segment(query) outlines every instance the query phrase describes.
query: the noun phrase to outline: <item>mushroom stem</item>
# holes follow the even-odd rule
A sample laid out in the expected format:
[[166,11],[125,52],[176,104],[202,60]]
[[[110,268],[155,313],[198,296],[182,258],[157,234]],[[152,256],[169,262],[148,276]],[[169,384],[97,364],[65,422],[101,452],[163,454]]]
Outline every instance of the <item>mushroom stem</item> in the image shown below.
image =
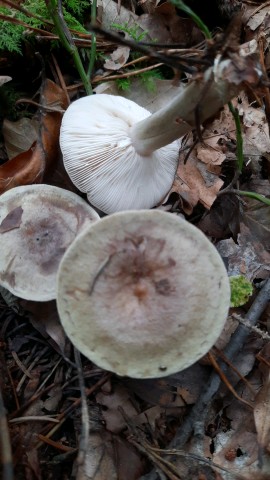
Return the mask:
[[181,137],[196,126],[196,110],[198,113],[198,120],[201,123],[213,115],[236,95],[240,90],[242,86],[241,80],[237,85],[228,79],[226,73],[232,65],[231,60],[224,60],[215,67],[208,69],[203,76],[192,82],[178,94],[174,100],[167,106],[143,120],[138,122],[131,127],[130,134],[134,148],[141,155],[145,156]]

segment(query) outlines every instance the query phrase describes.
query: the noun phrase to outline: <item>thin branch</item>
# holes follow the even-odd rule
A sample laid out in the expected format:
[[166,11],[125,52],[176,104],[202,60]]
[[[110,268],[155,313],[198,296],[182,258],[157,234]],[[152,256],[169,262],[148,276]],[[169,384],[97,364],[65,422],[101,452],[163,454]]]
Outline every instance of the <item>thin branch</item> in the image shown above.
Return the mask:
[[75,361],[77,368],[81,398],[81,431],[79,445],[79,449],[77,459],[77,466],[83,466],[85,459],[88,447],[89,439],[89,425],[90,425],[88,409],[87,400],[85,390],[85,385],[82,366],[81,360],[81,356],[78,350],[74,347],[74,355]]

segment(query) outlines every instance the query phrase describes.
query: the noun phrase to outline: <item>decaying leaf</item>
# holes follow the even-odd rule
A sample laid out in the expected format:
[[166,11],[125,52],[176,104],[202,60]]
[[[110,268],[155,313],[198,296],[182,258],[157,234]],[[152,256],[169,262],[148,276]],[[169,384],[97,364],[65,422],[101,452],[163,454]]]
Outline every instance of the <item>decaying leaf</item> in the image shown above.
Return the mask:
[[[217,426],[217,430],[214,436],[212,444],[212,461],[226,469],[228,469],[231,473],[233,479],[235,474],[240,474],[247,478],[251,478],[251,474],[255,473],[257,469],[258,445],[256,438],[256,431],[253,418],[253,409],[245,406],[238,400],[231,395],[227,389],[227,395],[223,400],[223,412],[219,411],[223,418]],[[260,379],[258,372],[254,372],[253,377],[249,376],[249,388],[241,382],[238,388],[233,381],[233,384],[239,396],[251,403],[255,397],[250,387],[257,388],[257,384]],[[243,355],[241,355],[242,362],[243,364]],[[247,374],[241,372],[244,376]]]
[[227,266],[228,272],[230,276],[235,275],[243,275],[251,281],[252,281],[256,278],[265,278],[269,276],[270,266],[270,253],[263,249],[261,242],[256,240],[246,225],[242,223],[240,233],[237,238],[237,244],[231,239],[222,240],[217,244],[217,248],[220,254],[223,258]]
[[209,172],[206,164],[197,159],[196,154],[193,150],[190,155],[187,162],[185,164],[186,153],[185,151],[180,153],[180,157],[176,176],[173,185],[169,194],[174,193],[178,193],[183,200],[182,208],[186,214],[191,214],[194,207],[199,202],[209,210],[216,198],[217,194],[223,185],[223,181],[215,174]]
[[118,433],[126,427],[126,423],[119,409],[120,406],[124,410],[126,415],[131,418],[137,415],[137,411],[134,405],[131,400],[129,391],[123,386],[117,385],[111,393],[107,393],[99,392],[96,397],[98,403],[107,408],[103,412],[103,417],[106,423],[106,429],[111,432]]
[[20,305],[29,316],[31,322],[35,328],[51,345],[54,349],[62,355],[67,353],[68,345],[67,338],[60,322],[57,310],[55,301],[39,302],[24,300],[20,299]]
[[[37,141],[28,151],[20,154],[8,161],[0,167],[0,194],[16,186],[37,183],[41,183],[52,167],[57,160],[59,153],[58,144],[61,119],[62,115],[59,110],[59,104],[62,110],[66,108],[66,97],[62,89],[50,80],[46,79],[41,88],[40,102],[43,106],[39,114],[39,120],[40,124]],[[46,107],[55,107],[57,111],[46,111]]]
[[254,412],[254,417],[257,433],[257,439],[260,447],[263,451],[267,451],[270,455],[270,374],[268,371],[268,375],[264,378],[264,382],[260,390],[255,399]]
[[[245,212],[244,210],[242,217],[243,221],[250,231],[250,234],[253,238],[256,243],[260,243],[267,252],[270,252],[270,206],[253,199],[247,198],[245,199],[246,205]],[[248,186],[248,190],[270,197],[269,180],[257,180],[249,182]],[[243,188],[246,190],[246,187]]]
[[3,134],[5,145],[9,160],[15,157],[21,153],[28,151],[35,142],[36,142],[38,133],[38,123],[37,119],[24,117],[15,122],[10,121],[5,119],[3,123]]
[[266,17],[269,17],[269,7],[267,6],[263,8],[262,8],[256,13],[250,17],[247,23],[247,25],[250,29],[254,31],[255,30],[260,26],[261,26],[264,21],[265,21]]
[[211,208],[209,212],[206,213],[197,225],[205,234],[216,239],[223,239],[232,236],[235,242],[239,233],[240,217],[239,199],[235,196],[231,195],[220,195]]
[[176,94],[178,94],[183,87],[182,85],[178,86],[173,85],[172,80],[165,80],[155,79],[155,89],[152,91],[148,91],[140,80],[141,79],[132,79],[130,89],[126,91],[119,90],[114,82],[106,82],[102,83],[95,88],[95,93],[103,93],[115,95],[120,95],[135,102],[153,113],[165,106],[173,99]]
[[6,76],[2,76],[1,74],[0,79],[0,87],[4,84],[12,80],[12,77],[8,76],[4,75]]
[[116,50],[112,52],[106,60],[104,64],[104,68],[108,70],[118,70],[122,67],[124,66],[128,59],[130,51],[130,48],[125,46],[119,46]]
[[7,216],[3,219],[0,225],[0,233],[3,233],[20,227],[22,219],[23,210],[21,206],[19,206],[10,211]]
[[78,471],[76,476],[76,480],[133,480],[137,480],[143,472],[143,462],[139,455],[131,445],[120,437],[112,434],[104,429],[94,432],[90,432],[85,457],[83,463],[78,466]]
[[[137,25],[137,21],[139,17],[131,11],[124,7],[122,4],[119,9],[119,4],[111,0],[97,0],[98,16],[98,21],[104,29],[111,30],[113,24],[126,25],[131,28]],[[140,34],[143,30],[141,29]]]
[[249,158],[255,160],[263,154],[270,152],[270,147],[269,128],[265,114],[265,113],[261,107],[256,108],[249,102],[246,93],[241,93],[236,104],[236,105],[243,120],[243,146],[244,154]]
[[183,18],[175,14],[175,8],[170,2],[166,2],[156,8],[154,13],[150,15],[146,13],[139,17],[139,24],[147,33],[151,39],[160,43],[169,44],[175,43],[189,46],[197,44],[203,40],[202,32],[190,18]]

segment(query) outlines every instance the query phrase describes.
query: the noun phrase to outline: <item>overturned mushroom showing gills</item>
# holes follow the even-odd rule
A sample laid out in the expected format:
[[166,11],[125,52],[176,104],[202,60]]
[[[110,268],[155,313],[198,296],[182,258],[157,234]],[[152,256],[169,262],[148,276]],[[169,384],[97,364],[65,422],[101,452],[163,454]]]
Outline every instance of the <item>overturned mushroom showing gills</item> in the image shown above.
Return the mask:
[[121,212],[105,217],[81,234],[69,248],[62,259],[58,273],[57,304],[62,325],[73,344],[87,357],[99,366],[123,376],[139,378],[161,377],[184,369],[194,363],[211,348],[219,336],[225,323],[230,303],[230,289],[226,270],[216,249],[201,231],[184,220],[165,212],[155,210]]
[[98,214],[82,199],[76,194],[54,186],[39,184],[40,185],[18,186],[0,195],[0,284],[16,296],[29,300],[44,301],[56,298],[56,273],[61,259],[68,246],[73,242],[76,236],[92,223],[99,219]]
[[179,138],[196,126],[196,108],[201,122],[213,115],[225,104],[234,97],[242,87],[242,77],[236,73],[237,61],[225,60],[200,75],[178,94],[169,105],[152,115],[134,102],[119,96],[100,94],[82,98],[72,103],[64,114],[60,134],[60,143],[65,167],[72,181],[81,191],[86,193],[91,204],[108,214],[123,210],[152,208],[162,201],[172,186],[177,166],[180,145]]

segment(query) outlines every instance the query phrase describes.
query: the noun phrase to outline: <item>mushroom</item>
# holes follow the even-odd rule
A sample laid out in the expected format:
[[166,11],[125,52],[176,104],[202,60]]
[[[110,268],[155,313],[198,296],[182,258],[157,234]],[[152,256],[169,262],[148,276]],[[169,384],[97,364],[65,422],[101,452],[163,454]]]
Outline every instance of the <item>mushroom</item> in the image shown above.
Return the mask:
[[194,226],[172,214],[157,210],[119,212],[103,218],[84,231],[67,250],[60,264],[57,283],[57,306],[61,322],[69,338],[76,348],[97,365],[120,375],[138,378],[147,378],[164,376],[183,370],[198,360],[213,346],[223,329],[230,303],[229,281],[223,262],[216,249],[203,233]]
[[81,198],[76,194],[54,186],[40,184],[36,185],[20,186],[9,190],[0,196],[0,284],[13,294],[27,300],[47,301],[56,298],[56,273],[61,259],[66,249],[83,229],[99,219],[99,215]]
[[242,81],[232,75],[237,67],[229,60],[224,60],[213,68],[209,68],[204,75],[199,76],[185,88],[181,88],[179,93],[170,104],[152,115],[134,102],[123,97],[104,94],[91,95],[77,100],[70,105],[63,116],[60,134],[60,145],[66,170],[71,179],[78,189],[86,193],[90,203],[105,213],[112,213],[123,210],[152,208],[162,201],[172,186],[178,162],[180,142],[178,139],[196,126],[195,110],[198,110],[200,123],[214,114],[240,90]]

